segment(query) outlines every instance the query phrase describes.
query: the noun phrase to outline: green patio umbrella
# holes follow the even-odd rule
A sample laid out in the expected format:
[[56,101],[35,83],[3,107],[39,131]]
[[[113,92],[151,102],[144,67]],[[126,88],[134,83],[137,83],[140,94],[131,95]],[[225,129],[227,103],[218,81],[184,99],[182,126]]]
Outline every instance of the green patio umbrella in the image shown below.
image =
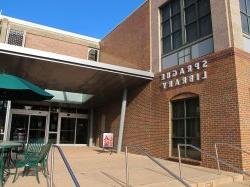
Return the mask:
[[1,75],[0,73],[0,100],[23,100],[36,101],[49,100],[53,98],[54,96],[44,90],[33,84],[19,77],[12,75],[2,73]]

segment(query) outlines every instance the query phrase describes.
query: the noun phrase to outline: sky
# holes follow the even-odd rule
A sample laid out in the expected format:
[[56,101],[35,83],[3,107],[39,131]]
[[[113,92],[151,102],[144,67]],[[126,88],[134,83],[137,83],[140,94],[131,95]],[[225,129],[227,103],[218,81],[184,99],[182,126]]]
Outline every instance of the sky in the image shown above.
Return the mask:
[[3,15],[36,23],[60,29],[67,31],[76,33],[88,36],[101,39],[111,31],[146,0],[0,0],[0,9]]

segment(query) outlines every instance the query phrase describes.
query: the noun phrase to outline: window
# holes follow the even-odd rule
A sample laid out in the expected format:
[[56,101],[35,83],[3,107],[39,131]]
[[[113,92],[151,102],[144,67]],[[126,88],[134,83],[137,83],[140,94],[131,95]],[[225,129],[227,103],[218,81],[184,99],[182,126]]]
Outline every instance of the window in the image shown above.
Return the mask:
[[242,28],[242,32],[250,35],[250,0],[240,0],[240,4],[241,20]]
[[[200,148],[200,118],[199,103],[199,99],[200,98],[196,97],[195,98],[191,98],[183,100],[180,100],[172,102],[172,155],[174,156],[178,156],[178,152],[177,145],[180,144],[191,144],[199,148]],[[193,159],[200,160],[201,158],[200,152],[188,147],[184,148],[182,146],[181,151],[181,153],[183,157],[191,158]]]
[[162,51],[163,55],[168,53],[174,50],[179,48],[184,45],[195,41],[199,39],[212,34],[212,27],[210,5],[210,0],[173,0],[161,7],[162,27]]
[[97,61],[98,61],[98,59],[99,51],[95,49],[89,49],[88,54],[88,60]]
[[25,33],[22,31],[18,31],[13,29],[9,29],[8,34],[7,40],[6,42],[11,45],[20,46],[24,46],[24,39]]

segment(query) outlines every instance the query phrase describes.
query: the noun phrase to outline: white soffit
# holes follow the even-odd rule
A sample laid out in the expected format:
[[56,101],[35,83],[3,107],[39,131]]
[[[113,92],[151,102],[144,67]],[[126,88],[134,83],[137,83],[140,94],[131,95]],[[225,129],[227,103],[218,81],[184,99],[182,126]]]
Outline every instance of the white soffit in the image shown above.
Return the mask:
[[87,60],[78,58],[72,57],[44,51],[33,49],[16,46],[11,45],[2,43],[0,43],[0,54],[6,54],[34,59],[35,59],[52,62],[62,64],[72,65],[82,67],[109,72],[136,77],[138,77],[151,80],[154,78],[154,74],[152,72],[146,71],[130,68],[104,63],[92,61]]

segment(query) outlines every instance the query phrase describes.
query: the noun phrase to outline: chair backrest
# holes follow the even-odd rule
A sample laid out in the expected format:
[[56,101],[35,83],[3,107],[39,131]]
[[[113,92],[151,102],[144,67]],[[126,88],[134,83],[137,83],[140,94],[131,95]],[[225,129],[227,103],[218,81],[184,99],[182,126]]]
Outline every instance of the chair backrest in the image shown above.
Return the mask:
[[53,144],[49,143],[47,144],[42,147],[40,153],[39,151],[39,155],[38,162],[40,162],[46,158],[49,152],[52,145]]
[[30,152],[39,153],[44,144],[44,140],[42,139],[32,139],[31,141],[30,139],[26,147],[26,151]]

